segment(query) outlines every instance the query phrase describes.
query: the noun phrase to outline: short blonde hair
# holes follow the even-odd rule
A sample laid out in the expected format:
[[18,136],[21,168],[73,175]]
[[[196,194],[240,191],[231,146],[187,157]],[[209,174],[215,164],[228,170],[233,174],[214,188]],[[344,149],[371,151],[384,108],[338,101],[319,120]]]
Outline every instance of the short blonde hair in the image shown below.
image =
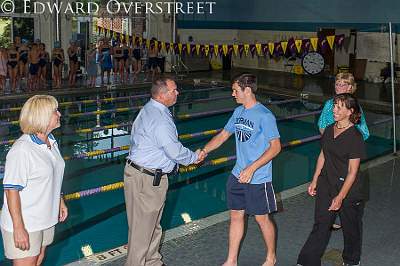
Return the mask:
[[19,124],[21,129],[24,134],[46,133],[48,127],[50,123],[51,117],[58,107],[58,103],[54,96],[46,95],[35,95],[28,99],[23,106],[20,115],[19,120]]
[[336,76],[336,81],[340,80],[344,80],[347,83],[352,86],[352,88],[351,93],[354,94],[357,89],[357,83],[356,85],[355,80],[353,74],[349,73],[338,73]]

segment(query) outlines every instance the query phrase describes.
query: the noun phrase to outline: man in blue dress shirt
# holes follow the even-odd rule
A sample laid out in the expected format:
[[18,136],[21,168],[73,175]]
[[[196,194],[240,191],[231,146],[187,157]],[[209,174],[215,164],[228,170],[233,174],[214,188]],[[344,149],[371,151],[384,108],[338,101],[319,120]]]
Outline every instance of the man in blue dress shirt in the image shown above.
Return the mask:
[[151,90],[152,99],[141,109],[133,124],[130,141],[131,145],[124,172],[124,189],[129,230],[128,243],[128,254],[125,266],[164,266],[159,251],[159,246],[162,234],[160,223],[168,187],[168,179],[167,174],[177,171],[178,164],[187,165],[198,163],[204,159],[205,153],[193,152],[182,145],[178,139],[178,133],[171,114],[168,108],[176,104],[178,92],[176,84],[173,80],[166,78],[159,78],[153,82]]
[[260,228],[267,247],[267,255],[263,266],[272,266],[276,263],[275,240],[275,230],[273,222],[269,219],[269,214],[277,211],[276,199],[272,183],[272,159],[276,157],[281,149],[280,138],[275,117],[270,110],[256,100],[255,93],[257,89],[257,77],[251,74],[242,74],[233,79],[232,90],[232,95],[240,106],[236,108],[234,112],[222,131],[209,142],[201,151],[202,156],[218,148],[234,133],[236,138],[236,151],[237,161],[227,182],[227,202],[231,217],[229,235],[229,245],[228,256],[223,266],[237,266],[237,261],[240,244],[244,234],[245,215],[254,215]]

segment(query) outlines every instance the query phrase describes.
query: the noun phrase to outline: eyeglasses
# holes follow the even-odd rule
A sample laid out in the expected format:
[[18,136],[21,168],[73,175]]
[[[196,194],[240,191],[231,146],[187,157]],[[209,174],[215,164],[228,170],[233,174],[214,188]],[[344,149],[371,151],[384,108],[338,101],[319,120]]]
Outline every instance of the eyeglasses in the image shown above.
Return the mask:
[[349,83],[343,82],[336,82],[335,85],[335,87],[346,87],[350,85]]

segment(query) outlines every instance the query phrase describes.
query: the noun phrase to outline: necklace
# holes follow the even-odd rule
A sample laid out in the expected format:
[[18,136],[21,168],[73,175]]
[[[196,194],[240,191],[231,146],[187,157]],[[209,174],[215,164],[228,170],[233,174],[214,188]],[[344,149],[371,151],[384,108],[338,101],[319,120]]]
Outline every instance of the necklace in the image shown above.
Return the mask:
[[350,122],[345,126],[344,127],[340,127],[338,126],[338,122],[336,122],[335,125],[337,129],[344,129],[348,127],[349,127],[350,123]]

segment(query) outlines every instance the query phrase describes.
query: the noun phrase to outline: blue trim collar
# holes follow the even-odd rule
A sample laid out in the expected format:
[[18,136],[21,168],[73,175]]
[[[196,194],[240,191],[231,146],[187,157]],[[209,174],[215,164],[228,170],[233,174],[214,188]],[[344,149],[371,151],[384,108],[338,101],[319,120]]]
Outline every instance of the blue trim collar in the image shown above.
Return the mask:
[[[38,138],[36,134],[31,134],[29,135],[32,141],[37,144],[40,145],[47,144],[45,143],[39,138],[39,136]],[[52,144],[56,141],[53,135],[51,134],[48,135],[48,136],[51,143]]]

